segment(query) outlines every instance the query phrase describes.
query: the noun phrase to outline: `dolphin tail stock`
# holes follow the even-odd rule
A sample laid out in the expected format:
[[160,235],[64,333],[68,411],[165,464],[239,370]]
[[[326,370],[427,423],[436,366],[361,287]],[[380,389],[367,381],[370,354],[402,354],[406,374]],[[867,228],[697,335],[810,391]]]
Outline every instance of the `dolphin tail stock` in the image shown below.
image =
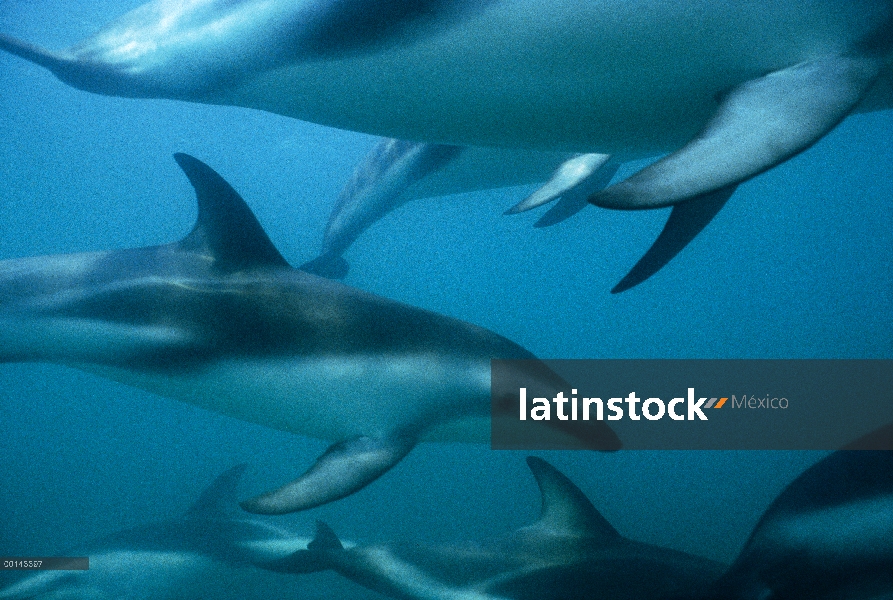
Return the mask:
[[327,252],[322,254],[298,267],[299,269],[314,275],[330,279],[344,279],[349,272],[350,266],[348,261],[338,254],[331,252]]
[[[611,155],[590,153],[578,155],[562,163],[555,171],[552,178],[526,198],[506,211],[505,216],[521,213],[554,201],[560,198],[567,201],[560,212],[553,216],[548,223],[537,222],[539,227],[557,223],[571,216],[586,206],[584,202],[580,202],[590,195],[606,187],[618,169],[620,164],[610,161]],[[560,219],[556,219],[559,213],[567,215]]]
[[636,210],[670,206],[745,181],[806,150],[832,129],[856,107],[877,79],[883,67],[883,58],[868,51],[824,57],[804,62],[743,83],[720,97],[718,109],[702,131],[683,147],[643,169],[629,178],[590,196],[589,202],[601,207],[625,210]]
[[417,440],[415,436],[396,434],[386,438],[376,438],[360,436],[338,442],[329,447],[305,473],[295,480],[280,488],[240,503],[241,507],[248,512],[259,514],[284,514],[312,508],[350,495],[381,476],[406,456],[416,444]]
[[673,206],[671,213],[662,231],[651,247],[615,287],[611,290],[612,294],[624,292],[640,284],[655,274],[667,264],[693,240],[715,217],[735,191],[737,184],[733,184],[724,188],[704,194]]
[[247,467],[247,463],[242,463],[229,469],[217,477],[202,493],[196,502],[190,507],[185,516],[187,518],[201,518],[210,519],[219,518],[229,515],[238,504],[236,494],[238,486]]

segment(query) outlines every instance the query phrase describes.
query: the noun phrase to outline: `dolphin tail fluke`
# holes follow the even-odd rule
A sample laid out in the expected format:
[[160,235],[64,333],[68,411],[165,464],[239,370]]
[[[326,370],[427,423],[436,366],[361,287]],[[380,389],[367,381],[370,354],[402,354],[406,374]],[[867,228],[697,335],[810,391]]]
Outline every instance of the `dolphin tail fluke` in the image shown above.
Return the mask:
[[320,255],[316,258],[301,265],[299,269],[312,274],[330,279],[343,279],[348,274],[350,267],[348,261],[341,256],[333,253],[328,253]]
[[362,436],[336,443],[318,458],[315,464],[296,480],[278,489],[241,503],[241,507],[248,512],[260,514],[284,514],[312,508],[348,496],[375,480],[399,462],[416,445],[416,438],[408,436],[396,435],[386,439],[381,439]]
[[243,463],[231,468],[219,476],[204,490],[199,498],[186,513],[186,518],[207,518],[212,519],[222,517],[232,512],[237,505],[237,488],[248,465]]
[[0,50],[3,50],[29,61],[49,69],[55,72],[69,64],[70,60],[61,55],[24,41],[7,35],[0,34]]
[[745,181],[807,149],[832,129],[854,109],[874,83],[883,66],[883,59],[870,53],[830,56],[802,63],[744,83],[722,96],[717,111],[701,132],[681,149],[643,169],[629,178],[591,196],[588,201],[600,207],[630,210],[665,207]]
[[[550,217],[548,224],[555,224],[579,212],[586,205],[588,196],[606,187],[618,169],[620,164],[610,162],[611,155],[601,154],[582,154],[568,160],[561,164],[556,170],[551,179],[522,201],[506,211],[505,215],[518,214],[560,199],[564,201],[564,206]],[[536,226],[543,227],[543,217]],[[563,218],[556,218],[561,214]]]
[[554,535],[593,538],[605,543],[621,540],[621,536],[613,527],[598,511],[582,491],[566,476],[546,461],[537,457],[529,456],[527,463],[533,474],[540,489],[542,501],[541,515],[534,527]]
[[624,292],[648,279],[666,265],[694,239],[711,221],[722,208],[734,192],[738,185],[732,185],[727,187],[675,205],[662,231],[651,247],[620,282],[610,292],[614,294]]

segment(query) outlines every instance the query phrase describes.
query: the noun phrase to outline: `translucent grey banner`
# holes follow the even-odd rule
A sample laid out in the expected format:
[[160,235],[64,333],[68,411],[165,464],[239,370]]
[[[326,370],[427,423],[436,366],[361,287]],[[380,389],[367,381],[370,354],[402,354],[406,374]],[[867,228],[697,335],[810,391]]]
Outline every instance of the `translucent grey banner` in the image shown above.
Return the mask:
[[688,450],[692,449],[833,450],[846,447],[893,450],[893,360],[601,360],[492,360],[491,367],[492,449],[607,449]]
[[0,557],[0,570],[19,570],[36,571],[59,570],[89,570],[89,557]]

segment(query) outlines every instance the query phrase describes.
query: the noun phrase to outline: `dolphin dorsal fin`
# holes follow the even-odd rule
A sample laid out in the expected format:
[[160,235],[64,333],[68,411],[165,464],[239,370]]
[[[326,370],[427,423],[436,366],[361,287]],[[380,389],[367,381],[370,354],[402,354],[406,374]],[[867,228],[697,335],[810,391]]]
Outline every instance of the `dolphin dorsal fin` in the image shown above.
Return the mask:
[[173,156],[196,190],[198,206],[198,219],[191,233],[178,243],[180,250],[205,253],[212,257],[216,268],[231,271],[267,266],[288,267],[288,263],[277,250],[250,209],[241,197],[222,177],[206,164],[187,154],[178,153]]
[[325,522],[318,520],[316,523],[316,534],[313,540],[306,546],[310,550],[318,551],[333,550],[342,550],[343,546],[337,535]]
[[187,511],[185,518],[216,519],[226,517],[237,505],[237,487],[248,464],[240,464],[231,468],[217,477],[202,493],[198,499]]
[[541,515],[534,527],[559,535],[579,537],[589,537],[605,543],[620,540],[621,536],[599,512],[581,490],[563,474],[544,460],[537,457],[529,456],[527,461],[540,489],[542,500]]

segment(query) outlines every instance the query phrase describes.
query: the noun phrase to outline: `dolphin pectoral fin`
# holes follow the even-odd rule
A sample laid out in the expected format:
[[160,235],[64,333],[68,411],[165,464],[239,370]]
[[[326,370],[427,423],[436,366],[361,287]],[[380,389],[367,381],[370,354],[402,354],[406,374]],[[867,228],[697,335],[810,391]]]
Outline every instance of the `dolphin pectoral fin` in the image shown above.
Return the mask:
[[643,209],[669,206],[746,180],[782,162],[808,148],[833,128],[858,104],[875,80],[882,66],[882,61],[874,56],[847,55],[827,57],[802,63],[741,84],[724,96],[716,113],[699,134],[681,149],[643,169],[629,178],[590,197],[589,202],[598,206],[617,209]]
[[299,269],[312,274],[330,279],[343,279],[349,271],[350,265],[346,259],[339,255],[332,253],[325,253],[301,265]]
[[575,188],[562,196],[539,220],[534,223],[534,228],[544,228],[560,223],[576,214],[589,205],[588,196],[592,193],[606,187],[619,169],[621,163],[607,163],[600,168],[597,174],[597,178],[592,180],[592,184]]
[[[610,155],[589,153],[576,156],[562,163],[556,170],[551,179],[525,199],[508,210],[504,214],[509,215],[521,213],[553,201],[575,190],[586,189],[584,197],[605,187],[616,172],[616,168],[610,172],[610,176],[604,181],[602,169],[610,159]],[[597,185],[603,179],[604,183]]]
[[562,197],[538,220],[533,225],[534,228],[543,228],[558,224],[573,216],[588,206],[589,204],[585,196],[571,195],[567,195]]
[[385,439],[360,436],[339,442],[329,447],[317,460],[314,465],[296,480],[278,489],[241,503],[241,507],[248,512],[260,514],[284,514],[309,509],[348,496],[375,480],[399,462],[416,445],[416,437],[396,435]]
[[612,294],[621,293],[643,282],[660,270],[694,239],[710,222],[722,208],[737,188],[737,183],[705,194],[673,206],[671,213],[661,233],[650,248],[619,283],[611,290]]

